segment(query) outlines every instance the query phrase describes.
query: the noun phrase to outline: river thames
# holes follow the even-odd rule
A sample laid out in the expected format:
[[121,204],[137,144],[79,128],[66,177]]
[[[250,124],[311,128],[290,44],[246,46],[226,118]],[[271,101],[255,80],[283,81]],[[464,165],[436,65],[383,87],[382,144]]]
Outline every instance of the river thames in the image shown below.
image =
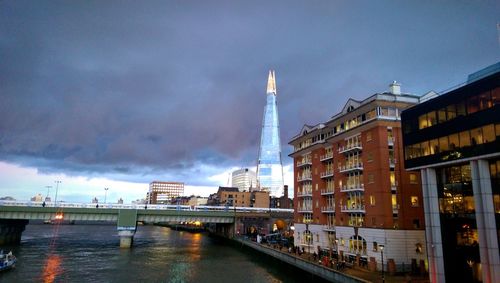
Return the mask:
[[120,249],[116,226],[112,225],[36,225],[28,224],[23,234],[20,246],[2,247],[7,252],[11,249],[18,259],[17,268],[0,274],[0,282],[300,282],[309,281],[312,277],[254,253],[249,253],[202,233],[194,233],[174,231],[169,228],[146,225],[138,227],[132,249]]

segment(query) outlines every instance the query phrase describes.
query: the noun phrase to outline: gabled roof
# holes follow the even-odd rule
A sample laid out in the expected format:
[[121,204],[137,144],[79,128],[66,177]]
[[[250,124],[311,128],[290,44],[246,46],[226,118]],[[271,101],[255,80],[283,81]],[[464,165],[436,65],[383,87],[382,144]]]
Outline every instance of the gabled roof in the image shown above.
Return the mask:
[[333,119],[336,117],[344,115],[359,107],[362,103],[361,102],[351,98],[350,97],[340,112],[330,118]]

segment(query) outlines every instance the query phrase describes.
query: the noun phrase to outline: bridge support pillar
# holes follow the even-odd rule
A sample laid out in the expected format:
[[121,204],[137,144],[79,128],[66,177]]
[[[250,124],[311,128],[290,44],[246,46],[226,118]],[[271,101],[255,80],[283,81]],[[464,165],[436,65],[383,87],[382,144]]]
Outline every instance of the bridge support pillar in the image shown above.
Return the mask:
[[131,248],[131,247],[133,243],[133,237],[135,234],[135,230],[122,230],[117,232],[120,238],[120,248]]
[[25,229],[26,224],[28,224],[29,220],[15,219],[0,219],[0,246],[7,245],[16,245],[20,244],[21,238],[22,233]]
[[137,227],[137,210],[124,209],[120,209],[119,211],[117,227],[119,238],[120,236],[120,248],[130,248],[133,243],[133,237],[135,234]]

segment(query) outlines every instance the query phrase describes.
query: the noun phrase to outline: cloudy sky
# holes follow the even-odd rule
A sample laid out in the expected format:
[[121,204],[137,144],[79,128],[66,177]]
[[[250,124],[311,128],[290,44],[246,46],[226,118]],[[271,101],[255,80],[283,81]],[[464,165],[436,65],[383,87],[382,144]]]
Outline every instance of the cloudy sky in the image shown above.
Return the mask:
[[276,70],[278,101],[286,182],[293,187],[289,141],[305,123],[314,124],[324,121],[340,110],[348,98],[362,99],[376,92],[385,91],[392,80],[402,82],[402,91],[421,95],[430,90],[441,91],[465,81],[468,74],[500,60],[500,40],[497,25],[500,20],[500,1],[474,1],[160,1],[0,1],[0,195],[26,199],[38,193],[46,195],[48,186],[55,186],[54,180],[61,180],[59,195],[65,201],[89,201],[93,197],[103,198],[105,187],[109,187],[108,200],[114,201],[122,196],[127,202],[144,197],[150,180],[185,181],[187,194],[209,195],[220,185],[227,185],[228,174],[233,168],[256,166],[268,69]]

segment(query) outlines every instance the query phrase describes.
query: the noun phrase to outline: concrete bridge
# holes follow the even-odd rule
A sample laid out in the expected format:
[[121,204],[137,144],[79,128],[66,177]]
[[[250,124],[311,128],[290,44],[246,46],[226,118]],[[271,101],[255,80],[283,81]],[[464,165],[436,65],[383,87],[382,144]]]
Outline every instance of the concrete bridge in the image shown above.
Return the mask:
[[106,204],[59,203],[56,205],[52,203],[46,205],[41,202],[0,201],[0,244],[20,244],[21,234],[29,220],[72,221],[108,221],[117,223],[117,229],[120,240],[120,247],[125,248],[131,247],[136,230],[138,220],[147,223],[170,222],[196,222],[215,224],[216,232],[229,238],[235,233],[236,227],[241,227],[244,219],[267,219],[272,221],[273,217],[285,217],[292,218],[293,210],[287,209],[254,208],[246,207],[191,206],[173,205],[140,205]]

